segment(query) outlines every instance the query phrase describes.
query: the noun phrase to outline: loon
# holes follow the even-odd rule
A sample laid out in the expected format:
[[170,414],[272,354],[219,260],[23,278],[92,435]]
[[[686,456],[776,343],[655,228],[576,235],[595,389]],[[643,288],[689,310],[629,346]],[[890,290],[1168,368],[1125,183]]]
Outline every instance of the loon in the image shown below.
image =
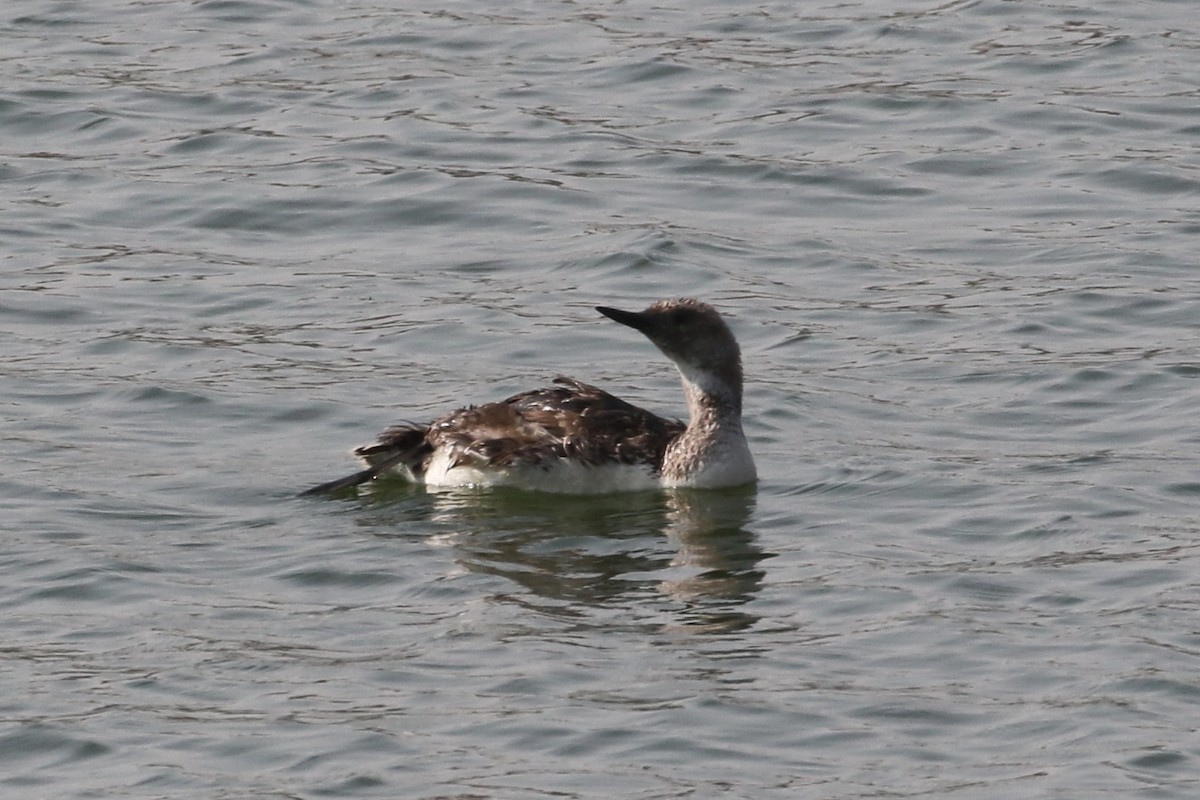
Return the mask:
[[354,452],[368,466],[357,473],[307,489],[302,495],[329,494],[370,481],[387,472],[430,488],[509,486],[529,490],[575,494],[588,494],[670,488],[719,488],[754,483],[757,471],[742,428],[743,375],[739,345],[726,323],[711,305],[688,297],[657,302],[638,313],[597,305],[598,313],[644,334],[678,368],[689,413],[688,424],[659,416],[620,399],[599,388],[567,377],[557,377],[552,386],[524,392],[500,401],[454,410],[426,424],[403,424],[384,430],[376,443],[357,448]]

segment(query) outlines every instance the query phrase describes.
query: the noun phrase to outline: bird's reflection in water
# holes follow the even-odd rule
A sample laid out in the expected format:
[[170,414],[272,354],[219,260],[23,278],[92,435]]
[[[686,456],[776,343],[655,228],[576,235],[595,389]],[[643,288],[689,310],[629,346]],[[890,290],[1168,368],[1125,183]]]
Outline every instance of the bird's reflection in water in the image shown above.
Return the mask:
[[754,491],[744,489],[720,491],[679,490],[666,497],[667,513],[666,538],[677,547],[672,562],[672,575],[660,583],[664,593],[686,604],[690,626],[702,626],[714,631],[725,632],[744,629],[754,624],[758,618],[741,609],[760,589],[764,575],[758,564],[769,556],[756,543],[753,535],[746,527],[753,510],[756,497]]
[[747,527],[756,499],[752,489],[667,492],[577,497],[501,490],[415,494],[407,499],[427,506],[422,516],[438,530],[434,539],[451,547],[460,569],[501,576],[524,591],[496,593],[493,600],[536,607],[539,612],[583,624],[598,609],[622,612],[623,624],[717,632],[743,630],[758,620],[743,609],[759,589],[764,575],[758,564],[767,557]]

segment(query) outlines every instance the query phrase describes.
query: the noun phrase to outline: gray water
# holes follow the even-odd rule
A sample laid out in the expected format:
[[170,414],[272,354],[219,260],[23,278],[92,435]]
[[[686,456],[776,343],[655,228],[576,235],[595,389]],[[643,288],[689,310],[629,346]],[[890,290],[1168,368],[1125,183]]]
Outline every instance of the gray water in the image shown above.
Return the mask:
[[[1195,798],[1200,791],[1199,419],[1200,33],[1193,2],[697,2],[337,3],[330,0],[12,0],[0,9],[0,403],[4,410],[0,505],[0,793],[21,798]],[[295,491],[354,468],[347,451],[390,423],[503,396],[567,372],[671,416],[683,411],[675,376],[648,342],[594,313],[596,303],[632,308],[679,294],[704,297],[728,314],[748,364],[747,426],[762,478],[755,492],[575,498],[498,493],[434,495],[392,484],[350,500],[296,499]]]

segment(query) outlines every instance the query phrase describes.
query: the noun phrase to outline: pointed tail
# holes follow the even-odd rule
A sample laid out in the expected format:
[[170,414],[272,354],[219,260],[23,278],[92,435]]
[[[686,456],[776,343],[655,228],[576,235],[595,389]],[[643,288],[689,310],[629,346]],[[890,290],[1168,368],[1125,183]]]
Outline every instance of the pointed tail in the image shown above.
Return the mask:
[[312,487],[299,493],[298,497],[325,495],[330,495],[344,489],[357,486],[372,480],[392,466],[403,461],[411,455],[411,449],[399,451],[381,460],[362,470],[347,476]]

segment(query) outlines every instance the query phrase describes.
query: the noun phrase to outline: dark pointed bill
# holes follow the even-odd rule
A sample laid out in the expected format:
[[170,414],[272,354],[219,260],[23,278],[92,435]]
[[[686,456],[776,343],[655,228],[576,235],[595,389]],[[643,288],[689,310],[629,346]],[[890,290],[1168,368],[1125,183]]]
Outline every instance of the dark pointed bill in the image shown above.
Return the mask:
[[613,320],[643,332],[647,329],[649,322],[645,316],[641,313],[625,311],[609,307],[597,306],[595,310],[607,317]]

